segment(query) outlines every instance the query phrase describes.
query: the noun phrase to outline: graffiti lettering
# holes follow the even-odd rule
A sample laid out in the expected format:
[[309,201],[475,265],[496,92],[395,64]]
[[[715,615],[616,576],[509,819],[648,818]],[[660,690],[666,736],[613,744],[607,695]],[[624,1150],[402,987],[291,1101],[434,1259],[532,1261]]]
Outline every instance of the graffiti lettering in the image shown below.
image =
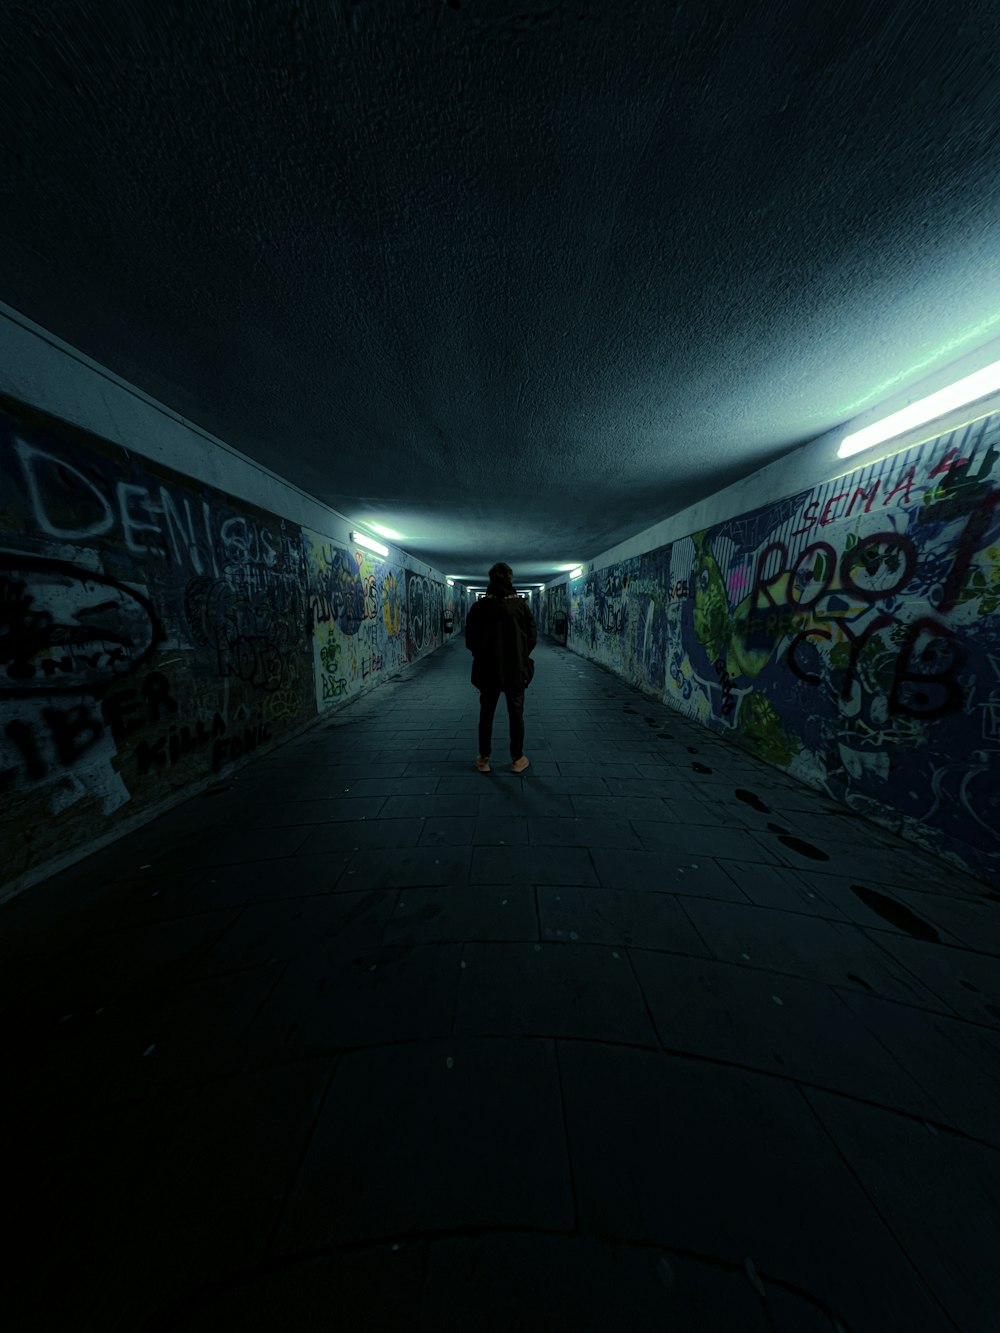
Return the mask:
[[148,659],[163,634],[148,598],[129,586],[63,560],[0,553],[0,693],[23,696],[36,693],[78,693],[136,669]]
[[[40,533],[60,540],[120,536],[126,549],[133,555],[150,555],[171,559],[178,564],[189,563],[196,574],[203,574],[206,562],[200,547],[190,500],[185,496],[179,505],[164,485],[156,488],[157,500],[150,485],[120,480],[112,486],[98,474],[96,481],[57,455],[16,438],[12,444],[19,460],[34,520]],[[203,522],[211,551],[211,528],[207,503],[203,505]]]
[[271,726],[269,720],[253,724],[246,725],[239,734],[234,734],[218,738],[213,745],[212,758],[212,770],[217,773],[226,762],[234,762],[271,739]]
[[788,667],[800,680],[813,685],[822,685],[822,679],[818,674],[806,671],[799,663],[796,656],[797,649],[800,644],[812,638],[830,640],[832,636],[829,630],[818,628],[813,628],[799,632],[789,645],[786,658]]
[[933,618],[920,618],[909,625],[898,657],[889,704],[891,711],[925,719],[940,717],[960,707],[964,701],[964,692],[956,677],[964,662],[965,655],[952,632]]
[[304,646],[304,624],[293,616],[301,601],[291,585],[292,575],[274,574],[272,585],[278,594],[276,598],[255,596],[242,581],[228,578],[191,580],[185,589],[184,608],[189,631],[195,643],[214,649],[219,677],[234,677],[259,690],[273,692],[287,686],[293,651]]
[[726,668],[725,659],[719,657],[713,665],[719,678],[722,694],[721,714],[725,717],[729,717],[735,709],[737,702],[733,692],[733,680]]

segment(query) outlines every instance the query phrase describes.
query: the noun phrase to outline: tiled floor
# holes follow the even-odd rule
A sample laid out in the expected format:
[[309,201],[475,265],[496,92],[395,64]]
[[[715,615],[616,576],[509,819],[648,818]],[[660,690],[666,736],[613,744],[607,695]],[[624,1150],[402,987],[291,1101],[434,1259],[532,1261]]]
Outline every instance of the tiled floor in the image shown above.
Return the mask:
[[1000,896],[793,783],[564,650],[541,644],[527,706],[527,774],[509,773],[501,705],[491,776],[474,772],[476,701],[460,641],[239,775],[1,908],[3,1036],[20,1123],[8,1133],[32,1190],[8,1213],[25,1243],[11,1327],[80,1330],[414,1330],[689,1330],[997,1333],[1000,1318]]

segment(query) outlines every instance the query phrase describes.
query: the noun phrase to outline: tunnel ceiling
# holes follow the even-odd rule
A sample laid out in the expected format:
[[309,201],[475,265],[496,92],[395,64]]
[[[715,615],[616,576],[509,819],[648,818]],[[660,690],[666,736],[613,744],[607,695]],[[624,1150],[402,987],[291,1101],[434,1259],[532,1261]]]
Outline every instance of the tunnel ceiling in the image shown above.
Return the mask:
[[465,0],[128,3],[34,0],[4,5],[0,22],[0,298],[105,365],[343,513],[397,529],[403,547],[448,572],[472,574],[505,557],[526,580],[589,557],[762,466],[1000,332],[998,165],[1000,7],[991,0],[931,3],[558,3]]

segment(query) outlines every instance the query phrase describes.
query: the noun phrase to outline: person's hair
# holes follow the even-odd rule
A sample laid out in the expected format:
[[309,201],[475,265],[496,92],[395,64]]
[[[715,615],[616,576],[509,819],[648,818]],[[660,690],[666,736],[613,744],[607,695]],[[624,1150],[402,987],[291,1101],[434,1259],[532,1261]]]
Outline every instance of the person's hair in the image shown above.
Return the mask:
[[504,585],[513,585],[513,572],[510,566],[503,562],[497,562],[489,570],[489,581]]

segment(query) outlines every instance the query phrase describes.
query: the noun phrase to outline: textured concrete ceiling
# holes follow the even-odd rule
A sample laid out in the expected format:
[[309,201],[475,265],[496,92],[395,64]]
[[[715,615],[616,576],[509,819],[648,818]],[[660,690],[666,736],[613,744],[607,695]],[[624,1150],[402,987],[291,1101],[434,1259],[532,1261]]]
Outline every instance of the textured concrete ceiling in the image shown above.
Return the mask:
[[1000,332],[1000,7],[995,0],[889,3],[741,0],[731,3],[544,3],[540,0],[225,0],[146,3],[27,0],[0,9],[0,298],[354,520],[376,520],[402,533],[404,547],[449,572],[471,574],[504,557],[525,580],[588,557],[767,463]]

